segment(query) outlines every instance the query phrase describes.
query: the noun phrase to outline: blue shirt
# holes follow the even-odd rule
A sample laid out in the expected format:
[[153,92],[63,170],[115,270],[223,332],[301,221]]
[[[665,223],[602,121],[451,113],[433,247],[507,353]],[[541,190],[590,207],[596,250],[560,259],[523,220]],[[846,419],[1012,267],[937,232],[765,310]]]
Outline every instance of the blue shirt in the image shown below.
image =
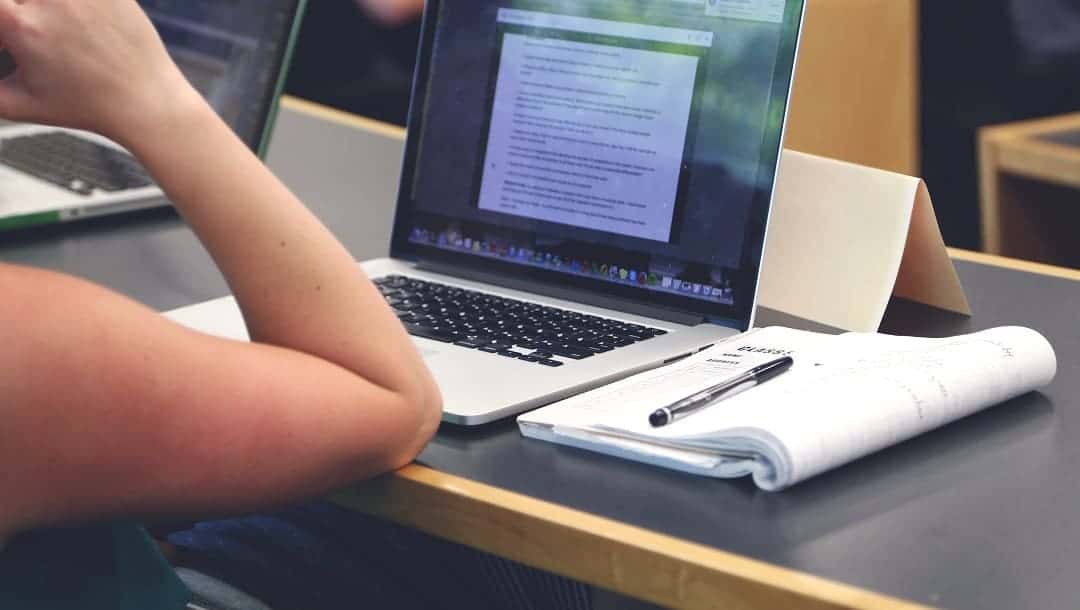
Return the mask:
[[9,540],[0,551],[0,610],[55,610],[75,608],[82,610],[183,610],[192,597],[144,530],[134,525],[111,525],[85,528],[41,531],[23,534]]

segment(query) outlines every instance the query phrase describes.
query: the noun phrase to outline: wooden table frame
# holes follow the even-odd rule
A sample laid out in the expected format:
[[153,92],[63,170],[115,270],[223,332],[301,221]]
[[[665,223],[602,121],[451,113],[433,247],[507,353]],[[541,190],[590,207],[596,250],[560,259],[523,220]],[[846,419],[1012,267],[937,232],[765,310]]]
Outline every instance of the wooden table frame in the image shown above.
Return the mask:
[[979,134],[979,164],[981,199],[981,221],[984,250],[993,254],[1027,258],[1060,264],[1080,259],[1080,251],[1075,242],[1075,227],[1080,218],[1080,193],[1072,189],[1080,189],[1080,148],[1068,146],[1043,139],[1045,135],[1080,130],[1080,112],[1058,117],[1016,123],[982,129]]

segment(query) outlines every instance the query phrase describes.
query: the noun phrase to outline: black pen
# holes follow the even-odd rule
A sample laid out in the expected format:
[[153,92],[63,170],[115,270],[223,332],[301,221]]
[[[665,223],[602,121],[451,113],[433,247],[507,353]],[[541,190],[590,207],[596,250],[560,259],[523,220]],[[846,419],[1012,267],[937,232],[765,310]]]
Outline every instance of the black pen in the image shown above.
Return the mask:
[[662,427],[680,419],[705,407],[722,398],[737,388],[744,386],[752,387],[765,382],[785,371],[793,365],[794,361],[792,357],[786,356],[755,367],[744,373],[653,412],[649,417],[650,424],[654,427]]

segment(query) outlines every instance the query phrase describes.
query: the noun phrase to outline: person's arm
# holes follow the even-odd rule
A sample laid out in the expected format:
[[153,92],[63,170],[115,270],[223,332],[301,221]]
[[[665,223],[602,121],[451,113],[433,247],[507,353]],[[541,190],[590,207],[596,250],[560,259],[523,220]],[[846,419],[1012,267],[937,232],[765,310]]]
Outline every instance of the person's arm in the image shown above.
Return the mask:
[[354,0],[357,5],[383,24],[390,26],[396,26],[421,15],[424,9],[424,0]]
[[437,388],[398,321],[346,251],[233,134],[183,78],[134,0],[0,0],[0,38],[19,64],[16,73],[0,84],[0,116],[95,130],[123,144],[139,157],[213,255],[240,304],[254,343],[224,341],[190,331],[121,296],[68,276],[0,264],[0,445],[0,531],[115,515],[193,515],[239,511],[317,493],[408,463],[426,443],[437,427],[442,404]]

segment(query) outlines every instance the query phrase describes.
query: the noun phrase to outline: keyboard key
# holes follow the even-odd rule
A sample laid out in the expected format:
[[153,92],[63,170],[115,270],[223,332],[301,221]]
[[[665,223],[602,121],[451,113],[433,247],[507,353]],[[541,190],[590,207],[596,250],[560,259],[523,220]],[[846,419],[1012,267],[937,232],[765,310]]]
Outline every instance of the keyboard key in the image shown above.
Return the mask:
[[564,365],[564,363],[557,360],[551,359],[543,359],[539,361],[542,365],[555,368],[556,367],[560,367]]

